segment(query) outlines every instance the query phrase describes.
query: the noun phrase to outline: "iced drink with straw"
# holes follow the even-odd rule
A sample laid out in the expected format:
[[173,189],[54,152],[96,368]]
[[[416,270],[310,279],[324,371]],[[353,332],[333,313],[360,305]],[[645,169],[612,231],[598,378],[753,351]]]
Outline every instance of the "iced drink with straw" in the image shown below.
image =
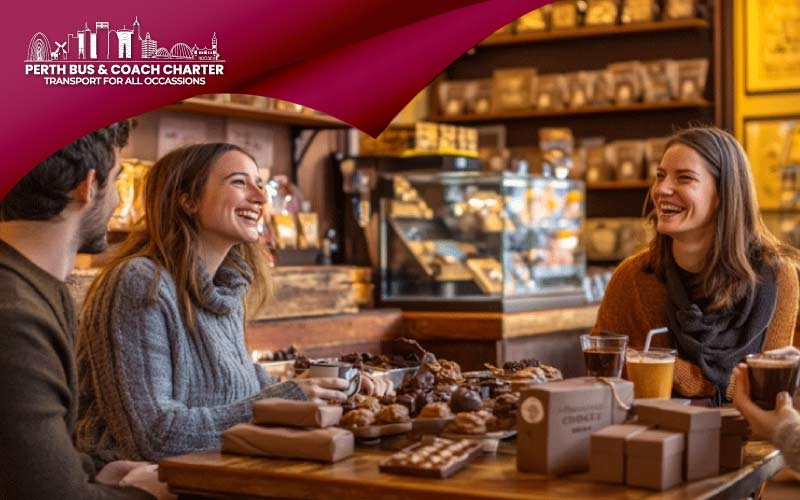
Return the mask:
[[628,379],[634,383],[634,398],[642,398],[668,399],[671,398],[676,351],[671,348],[650,348],[651,339],[655,335],[668,332],[668,328],[658,328],[649,331],[643,349],[639,350],[628,348],[626,352],[626,367]]

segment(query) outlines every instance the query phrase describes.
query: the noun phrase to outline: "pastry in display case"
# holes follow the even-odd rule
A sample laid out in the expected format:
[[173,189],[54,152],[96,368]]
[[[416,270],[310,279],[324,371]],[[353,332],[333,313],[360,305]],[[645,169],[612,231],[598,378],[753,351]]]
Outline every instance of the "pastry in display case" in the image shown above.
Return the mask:
[[505,173],[420,171],[383,175],[379,240],[379,262],[381,278],[381,301],[384,306],[423,310],[475,310],[508,312],[584,304],[585,296],[581,288],[586,266],[582,237],[585,212],[585,189],[581,181]]

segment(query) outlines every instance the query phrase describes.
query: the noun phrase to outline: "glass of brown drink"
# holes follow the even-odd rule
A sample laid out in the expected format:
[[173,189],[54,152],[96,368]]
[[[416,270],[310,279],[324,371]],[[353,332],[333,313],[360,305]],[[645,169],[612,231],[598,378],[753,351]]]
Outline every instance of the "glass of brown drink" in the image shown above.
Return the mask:
[[667,399],[671,398],[676,351],[670,348],[651,348],[647,351],[628,349],[626,355],[627,378],[634,383],[634,398],[644,398]]
[[628,336],[615,334],[601,334],[599,335],[581,335],[580,340],[585,362],[586,372],[586,376],[611,377],[620,377],[622,373]]
[[798,375],[800,364],[800,356],[793,354],[773,354],[762,353],[748,355],[746,359],[750,389],[750,397],[758,406],[765,410],[774,410],[777,395],[783,391],[787,391],[790,395],[794,394],[798,384]]

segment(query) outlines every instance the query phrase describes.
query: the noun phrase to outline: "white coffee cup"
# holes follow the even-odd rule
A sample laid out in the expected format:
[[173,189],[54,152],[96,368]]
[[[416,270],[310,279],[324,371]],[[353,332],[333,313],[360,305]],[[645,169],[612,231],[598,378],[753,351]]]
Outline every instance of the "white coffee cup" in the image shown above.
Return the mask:
[[322,361],[317,362],[312,362],[309,369],[310,378],[340,378],[348,382],[349,386],[344,392],[348,398],[358,393],[361,385],[361,372],[351,364],[338,362]]

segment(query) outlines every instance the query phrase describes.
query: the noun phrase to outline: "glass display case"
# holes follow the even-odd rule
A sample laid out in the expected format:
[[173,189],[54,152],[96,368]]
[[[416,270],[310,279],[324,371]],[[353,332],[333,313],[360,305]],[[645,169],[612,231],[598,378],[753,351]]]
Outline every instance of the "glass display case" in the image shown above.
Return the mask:
[[585,217],[585,191],[583,182],[523,175],[436,171],[383,175],[379,234],[380,298],[383,305],[413,310],[518,311],[585,304],[586,300],[583,290],[586,262],[582,233]]

